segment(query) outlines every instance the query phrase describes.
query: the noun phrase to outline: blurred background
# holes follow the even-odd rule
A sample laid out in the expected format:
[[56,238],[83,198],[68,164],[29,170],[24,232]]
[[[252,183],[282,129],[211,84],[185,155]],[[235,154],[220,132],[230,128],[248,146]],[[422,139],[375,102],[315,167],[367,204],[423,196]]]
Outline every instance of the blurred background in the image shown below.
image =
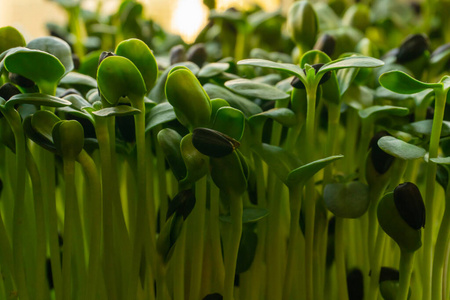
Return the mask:
[[[48,22],[59,23],[63,23],[67,18],[66,12],[56,3],[50,0],[0,0],[0,27],[9,25],[15,27],[21,31],[27,40],[38,37],[48,35],[45,25]],[[197,34],[206,23],[208,11],[202,0],[143,0],[139,2],[145,6],[145,14],[159,24],[166,30],[172,33],[180,34],[187,43],[191,42]],[[230,7],[244,8],[255,4],[260,6],[265,10],[272,11],[289,4],[294,0],[216,0],[216,6],[217,10],[222,11]],[[121,1],[119,0],[84,0],[81,7],[93,10],[99,9],[103,12],[113,12],[117,8]]]

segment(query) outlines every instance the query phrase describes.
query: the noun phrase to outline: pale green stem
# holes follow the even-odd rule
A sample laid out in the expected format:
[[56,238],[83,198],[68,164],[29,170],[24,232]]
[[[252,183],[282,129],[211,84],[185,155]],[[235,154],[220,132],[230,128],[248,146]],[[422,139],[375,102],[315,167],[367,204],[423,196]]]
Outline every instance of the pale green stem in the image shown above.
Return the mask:
[[[305,197],[305,272],[305,291],[307,299],[314,299],[313,284],[313,257],[314,235],[315,209],[315,183],[313,177],[306,182]],[[315,85],[307,90],[307,106],[306,129],[307,157],[307,161],[310,162],[314,160],[315,152],[315,134],[314,130],[315,122],[315,114],[316,94],[317,86]]]
[[91,201],[90,206],[92,211],[90,212],[91,220],[86,221],[90,223],[89,227],[91,231],[90,236],[90,245],[89,254],[88,271],[86,279],[86,287],[83,299],[92,300],[97,299],[97,291],[100,277],[101,255],[101,232],[102,216],[101,193],[101,184],[98,172],[95,163],[91,157],[83,150],[77,157],[77,161],[82,165],[86,178],[86,182]]
[[288,254],[287,261],[286,270],[284,278],[283,297],[284,300],[290,299],[291,292],[294,279],[294,268],[297,267],[296,261],[298,249],[295,248],[298,244],[294,241],[298,236],[300,230],[299,226],[301,203],[301,193],[303,189],[303,185],[296,185],[289,188],[289,193],[291,212],[290,228],[289,235],[290,235],[288,247]]
[[225,300],[233,300],[235,299],[233,295],[234,291],[234,283],[236,268],[236,264],[238,253],[240,241],[242,233],[242,225],[243,205],[241,197],[237,195],[231,195],[230,193],[229,198],[230,202],[231,224],[231,231],[226,246],[225,244],[226,249],[224,254],[225,268],[225,286],[223,298]]
[[381,269],[381,262],[383,257],[383,253],[386,236],[383,230],[379,230],[377,236],[373,257],[371,257],[371,272],[370,285],[366,293],[367,300],[376,300],[378,295],[379,288],[379,280]]
[[446,197],[445,209],[441,224],[436,242],[435,248],[435,252],[433,264],[432,299],[443,300],[445,299],[443,292],[443,279],[444,275],[443,272],[445,260],[447,254],[447,250],[449,245],[450,223],[450,209],[449,205],[450,197],[450,190],[448,187],[446,193]]
[[210,213],[209,222],[209,238],[211,242],[212,254],[212,260],[214,272],[214,282],[213,286],[219,291],[223,291],[223,284],[225,276],[225,271],[224,267],[222,249],[220,237],[220,233],[219,206],[220,202],[219,195],[219,189],[215,184],[211,183],[210,188]]
[[187,248],[192,249],[190,286],[189,295],[189,300],[195,300],[200,299],[200,293],[202,278],[203,257],[204,249],[204,232],[206,208],[206,189],[207,177],[205,176],[196,182],[195,187],[196,201],[195,206],[187,220],[189,220],[189,225],[187,235]]
[[408,300],[408,294],[409,290],[412,271],[413,267],[414,257],[414,252],[410,252],[402,250],[401,251],[400,266],[399,271],[400,275],[399,280],[399,291],[398,289],[396,300]]
[[25,137],[18,112],[13,109],[11,110],[4,110],[2,112],[12,129],[15,139],[16,161],[16,176],[15,181],[16,185],[14,189],[15,193],[15,201],[13,215],[13,236],[12,238],[13,252],[15,281],[18,289],[18,293],[21,300],[28,300],[29,298],[26,282],[24,260],[23,256],[25,228],[26,223],[24,219],[25,209],[24,205],[25,195],[26,165],[26,144]]
[[[439,148],[439,144],[446,100],[446,91],[441,87],[435,89],[435,109],[432,129],[429,148],[429,159],[437,157]],[[423,296],[423,300],[431,300],[432,269],[433,255],[433,235],[434,233],[433,226],[426,226],[424,230],[423,261],[423,268],[422,273],[424,277]],[[435,180],[437,167],[435,163],[429,160],[426,167],[426,191],[425,196],[426,218],[428,220],[433,220],[434,212],[434,208]]]
[[180,235],[177,241],[176,250],[175,254],[173,284],[174,282],[173,300],[185,300],[185,282],[184,278],[185,268],[184,269],[185,263],[185,255],[186,233],[186,229],[184,226],[181,231]]
[[73,282],[72,269],[72,258],[75,224],[74,208],[76,199],[75,198],[75,161],[71,159],[63,158],[64,166],[65,195],[64,233],[63,256],[62,277],[63,275],[63,300],[72,300],[72,286]]
[[115,271],[114,258],[115,254],[113,225],[113,206],[112,199],[115,197],[114,190],[111,185],[114,181],[114,175],[112,171],[111,162],[110,138],[106,121],[104,118],[96,118],[96,135],[98,140],[100,153],[102,180],[102,193],[103,215],[103,261],[106,290],[110,300],[116,300],[118,296],[118,279]]
[[340,217],[336,216],[335,233],[335,253],[336,273],[338,285],[338,300],[347,300],[348,298],[347,282],[346,278],[347,278],[345,258],[345,248],[346,242],[344,239],[345,232],[344,231],[344,223],[345,219]]
[[45,299],[45,283],[46,285],[45,276],[46,250],[46,242],[45,223],[44,208],[42,188],[41,178],[36,164],[30,151],[27,151],[26,164],[32,182],[35,210],[37,242],[36,253],[36,271],[35,294],[35,300]]

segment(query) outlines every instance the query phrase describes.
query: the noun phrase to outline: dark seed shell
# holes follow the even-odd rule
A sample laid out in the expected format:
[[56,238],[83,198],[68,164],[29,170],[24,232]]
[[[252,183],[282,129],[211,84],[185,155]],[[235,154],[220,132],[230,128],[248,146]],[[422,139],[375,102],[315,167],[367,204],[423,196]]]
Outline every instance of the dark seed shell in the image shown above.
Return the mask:
[[200,43],[196,44],[189,48],[189,49],[186,54],[187,58],[187,60],[192,62],[196,64],[201,68],[206,61],[207,59],[207,53],[204,44]]
[[15,73],[9,73],[9,77],[8,75],[10,81],[15,84],[25,88],[30,88],[36,85],[35,84],[32,80],[31,80],[25,77]]
[[196,128],[193,132],[192,138],[192,142],[195,148],[201,153],[208,156],[218,158],[225,156],[232,153],[236,148],[240,145],[239,142],[228,136],[218,131],[206,128]]
[[116,56],[116,54],[112,52],[108,51],[105,51],[100,54],[99,59],[98,65],[100,65],[101,62],[108,57],[112,56]]
[[325,33],[317,40],[313,48],[314,49],[319,50],[325,53],[329,56],[332,56],[335,50],[336,43],[336,39],[332,36],[328,34]]
[[384,281],[399,281],[399,271],[393,268],[387,267],[382,267],[380,273],[379,283],[380,283]]
[[0,97],[7,101],[13,96],[21,93],[19,89],[17,87],[10,83],[4,83],[0,88]]
[[410,182],[406,182],[401,184],[394,189],[394,202],[397,209],[400,215],[410,227],[418,231],[420,228],[425,226],[425,206],[420,192],[417,186]]
[[171,65],[182,62],[186,61],[186,52],[184,46],[180,44],[175,46],[170,49],[170,63]]
[[214,294],[210,294],[204,297],[203,300],[222,300],[223,298],[223,296],[221,294],[217,293],[212,293]]
[[383,174],[387,172],[392,164],[395,158],[385,152],[379,147],[377,143],[380,138],[384,136],[391,136],[385,131],[380,131],[373,136],[371,140],[370,145],[369,147],[372,148],[371,154],[371,158],[375,169],[379,174]]
[[184,217],[182,219],[186,219],[191,212],[195,205],[196,200],[194,191],[191,189],[187,189],[189,190],[184,190],[179,192],[169,203],[168,211],[167,212],[166,216],[166,220],[173,214],[176,212]]
[[356,268],[354,268],[348,273],[347,278],[347,284],[349,300],[362,300],[364,297],[364,278],[363,274],[360,269]]
[[397,63],[405,63],[415,59],[422,55],[425,51],[429,49],[429,42],[427,38],[424,34],[415,34],[409,36],[404,40],[399,48],[398,52],[396,56]]

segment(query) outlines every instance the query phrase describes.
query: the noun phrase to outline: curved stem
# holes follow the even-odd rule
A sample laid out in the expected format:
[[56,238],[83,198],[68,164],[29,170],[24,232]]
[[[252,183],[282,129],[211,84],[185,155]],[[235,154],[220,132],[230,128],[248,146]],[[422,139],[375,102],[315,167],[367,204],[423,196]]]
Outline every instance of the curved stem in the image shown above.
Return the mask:
[[414,252],[410,252],[402,250],[401,251],[400,266],[399,271],[400,275],[399,282],[399,291],[398,289],[396,300],[407,300],[410,284],[410,282],[412,271],[414,259]]
[[75,217],[73,213],[76,199],[75,198],[75,161],[68,159],[63,159],[64,167],[65,194],[64,233],[63,256],[62,277],[63,275],[63,300],[68,300],[72,299],[72,259],[74,228]]
[[16,184],[14,188],[15,192],[15,200],[13,216],[13,235],[12,239],[13,251],[15,280],[17,285],[19,296],[21,300],[29,300],[25,276],[25,268],[23,260],[24,238],[25,224],[24,220],[25,209],[24,205],[25,195],[26,165],[26,144],[25,137],[19,115],[16,110],[12,109],[13,110],[3,110],[2,112],[12,129],[15,139],[16,161],[16,176],[15,180]]

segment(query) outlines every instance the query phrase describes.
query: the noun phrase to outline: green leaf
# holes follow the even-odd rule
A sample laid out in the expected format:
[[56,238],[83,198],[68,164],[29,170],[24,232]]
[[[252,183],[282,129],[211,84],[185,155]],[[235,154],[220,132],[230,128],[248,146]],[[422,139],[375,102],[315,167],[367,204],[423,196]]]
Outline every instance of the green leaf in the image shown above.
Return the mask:
[[288,187],[296,185],[302,185],[306,183],[306,181],[313,177],[319,171],[324,168],[331,163],[339,159],[343,158],[343,155],[335,155],[337,156],[332,156],[322,159],[314,161],[310,163],[306,164],[291,171],[289,173],[286,180],[286,184]]
[[282,91],[277,88],[267,84],[261,83],[246,79],[236,79],[225,82],[225,86],[234,92],[241,95],[248,97],[254,98],[258,98],[264,100],[280,100],[289,99],[290,95]]
[[53,142],[52,130],[53,130],[54,125],[60,121],[61,121],[61,119],[51,112],[46,110],[40,110],[42,111],[38,111],[34,114],[33,115],[31,120],[31,124],[34,130],[44,137],[49,141]]
[[237,152],[233,151],[231,154],[218,158],[211,157],[210,160],[211,172],[210,170],[211,177],[214,182],[219,189],[229,195],[240,195],[244,193],[247,187],[247,179],[245,175],[242,163]]
[[10,26],[0,27],[0,53],[2,53],[7,50],[16,47],[24,47],[26,44],[25,40],[21,33],[15,28]]
[[214,120],[212,128],[223,133],[236,140],[239,141],[241,140],[244,132],[245,124],[245,117],[241,111],[231,107],[223,107],[218,109],[216,116]]
[[323,196],[326,207],[335,215],[342,218],[359,218],[366,212],[369,206],[369,190],[368,186],[358,181],[354,181],[346,183],[331,183],[326,185],[324,189]]
[[385,73],[380,76],[379,81],[382,86],[389,90],[402,94],[412,94],[420,92],[427,89],[432,89],[442,86],[438,83],[425,83],[417,80],[405,73],[400,71],[391,71]]
[[197,75],[200,78],[209,78],[214,77],[221,74],[230,68],[230,64],[228,63],[222,63],[216,62],[218,63],[210,63],[203,66],[200,70]]
[[253,262],[255,255],[258,241],[258,237],[256,233],[252,229],[248,229],[244,228],[242,234],[239,246],[238,255],[236,265],[236,274],[242,273],[248,270],[251,266]]
[[[433,124],[433,120],[421,120],[423,121],[419,121],[408,124],[401,127],[401,130],[415,135],[418,136],[422,135],[431,136],[431,133]],[[442,126],[441,133],[441,137],[448,136],[450,135],[450,122],[448,121],[443,121]]]
[[287,108],[274,108],[252,116],[249,118],[249,122],[254,125],[258,127],[262,125],[267,119],[272,119],[284,126],[289,127],[295,126],[298,122],[295,114],[293,111]]
[[[158,78],[155,86],[151,91],[149,95],[150,98],[155,101],[159,103],[160,103],[167,99],[165,93],[165,86],[167,79],[168,76],[172,69],[173,68],[167,68]],[[175,64],[171,67],[184,66],[191,70],[191,72],[195,75],[199,72],[199,67],[194,63],[187,61],[188,62],[183,62]]]
[[378,140],[378,146],[384,151],[392,156],[406,160],[411,160],[424,157],[426,150],[422,148],[408,143],[391,136],[384,136]]
[[115,51],[117,55],[123,56],[127,58],[134,63],[140,72],[144,80],[147,91],[149,91],[155,84],[157,79],[158,73],[158,68],[156,60],[152,52],[146,44],[142,41],[138,39],[133,38],[123,41],[117,46]]
[[430,160],[435,163],[438,164],[449,165],[450,163],[450,157],[439,157],[435,158],[431,158]]
[[171,71],[167,79],[165,90],[168,101],[174,108],[175,113],[180,123],[189,128],[203,127],[209,124],[211,113],[211,106],[209,97],[194,74],[188,69],[184,67],[179,68]]
[[133,106],[142,101],[146,93],[146,89],[144,81],[137,67],[127,58],[119,56],[110,56],[103,60],[98,67],[97,77],[98,87],[101,93],[109,104],[113,105],[117,105],[121,97],[128,97],[130,100]]
[[27,44],[27,48],[31,49],[40,50],[46,52],[55,56],[63,65],[65,69],[65,75],[74,69],[71,49],[68,43],[61,39],[56,37],[46,36],[48,37],[43,37],[37,38],[31,41]]
[[208,170],[208,157],[202,154],[196,149],[192,143],[192,133],[188,133],[181,141],[181,154],[185,163],[187,172],[185,178],[179,182],[182,183],[193,183],[207,174]]
[[65,73],[65,67],[55,56],[40,50],[33,50],[22,48],[14,52],[7,55],[4,60],[4,67],[10,72],[19,74],[35,82],[43,92],[54,95],[56,89],[56,85]]
[[72,103],[68,101],[61,98],[40,93],[26,93],[24,94],[18,94],[10,98],[5,104],[5,108],[11,108],[16,105],[23,104],[27,104],[47,106],[52,107],[59,107],[68,106]]
[[258,105],[247,99],[241,96],[235,94],[227,89],[211,83],[204,84],[204,90],[206,91],[210,98],[219,98],[223,99],[229,103],[233,107],[238,109],[243,112],[246,117],[249,117],[255,114],[262,112],[262,109]]
[[126,116],[135,115],[141,113],[141,111],[137,109],[127,105],[117,105],[119,106],[105,108],[95,111],[91,112],[96,116],[100,117],[121,116]]
[[357,55],[353,56],[340,58],[324,65],[317,73],[317,75],[325,73],[329,71],[347,68],[375,68],[384,65],[383,61],[370,57],[362,56],[358,56]]
[[157,136],[158,142],[163,151],[169,165],[174,175],[177,180],[181,180],[186,177],[187,170],[182,157],[180,146],[182,138],[175,130],[169,128],[165,128],[158,132]]
[[146,132],[150,130],[159,125],[172,121],[176,119],[176,116],[173,107],[168,102],[165,102],[158,104],[150,110],[150,111],[147,117],[146,129]]
[[[243,224],[249,223],[253,223],[258,221],[269,215],[269,211],[267,209],[259,207],[245,207],[247,208],[243,208],[243,213],[242,220]],[[220,221],[228,223],[232,223],[231,216],[229,215],[221,215],[220,217]]]
[[286,183],[289,174],[291,170],[298,167],[301,163],[298,158],[284,149],[279,147],[263,143],[262,144],[253,148],[253,149],[263,160],[269,167],[270,170],[275,173],[280,180]]
[[305,64],[312,65],[322,63],[327,63],[331,62],[331,60],[329,56],[325,53],[319,50],[311,50],[307,52],[301,57],[300,64],[299,64],[303,69],[305,66]]
[[272,61],[260,59],[245,59],[240,61],[236,64],[241,65],[247,65],[251,66],[267,68],[276,70],[288,73],[297,77],[305,78],[305,75],[302,69],[298,66],[293,64],[281,63],[277,63]]
[[388,115],[401,116],[405,116],[409,113],[409,109],[408,108],[385,105],[383,106],[375,105],[362,110],[361,109],[358,113],[359,115],[362,119],[366,119],[370,117],[375,118],[375,117],[379,117],[379,115]]
[[60,84],[73,85],[84,85],[92,88],[96,88],[97,86],[97,82],[94,78],[90,77],[90,76],[75,72],[69,72],[61,79]]
[[60,155],[65,159],[75,160],[80,153],[83,149],[84,143],[84,131],[82,126],[79,122],[74,120],[68,121],[61,121],[55,124],[52,131],[53,140],[55,144],[57,150]]

